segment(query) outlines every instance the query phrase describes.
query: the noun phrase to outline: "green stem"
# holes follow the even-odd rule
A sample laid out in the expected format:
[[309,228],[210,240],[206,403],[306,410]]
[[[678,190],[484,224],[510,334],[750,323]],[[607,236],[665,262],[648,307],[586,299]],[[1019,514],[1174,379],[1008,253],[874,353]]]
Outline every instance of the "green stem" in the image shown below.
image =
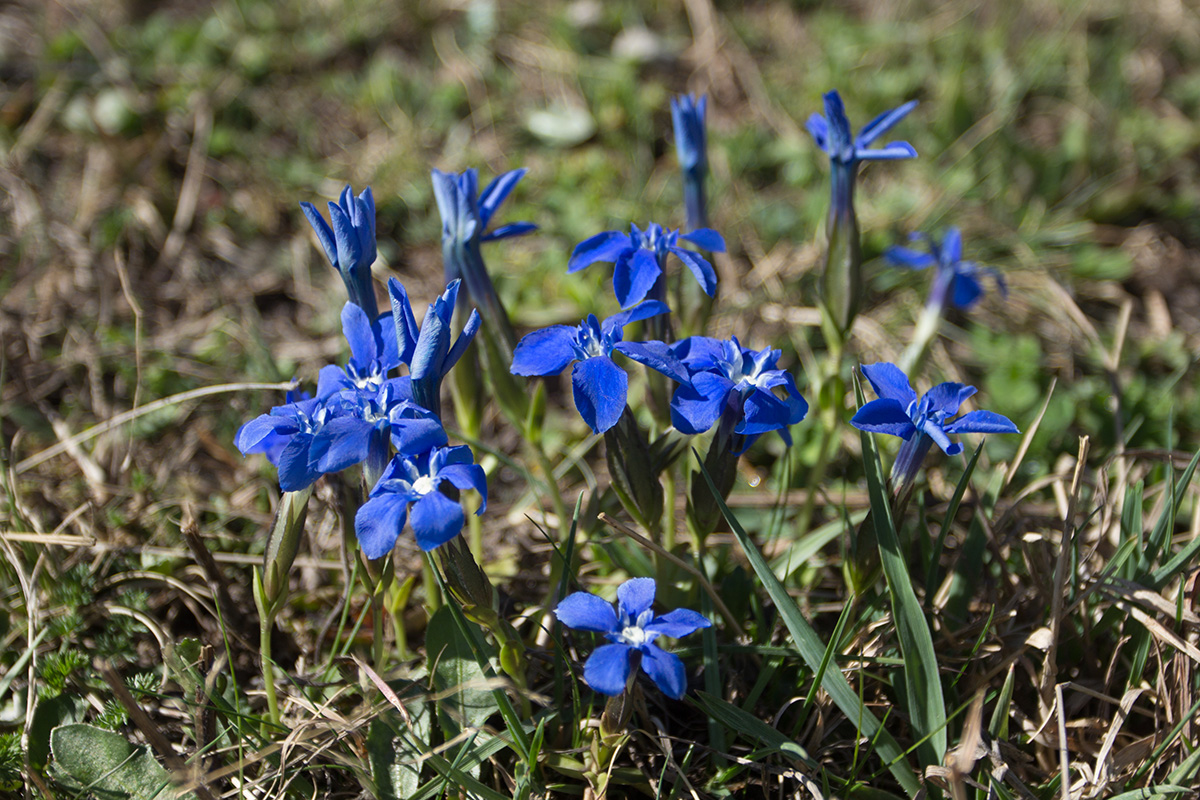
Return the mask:
[[441,607],[442,603],[441,593],[436,579],[430,558],[422,558],[422,582],[425,589],[426,597],[426,607],[431,616],[435,612]]
[[260,622],[260,645],[262,672],[268,705],[268,713],[270,722],[277,727],[281,724],[281,719],[275,685],[275,673],[272,655],[271,636],[274,618],[274,614],[268,614],[263,616]]

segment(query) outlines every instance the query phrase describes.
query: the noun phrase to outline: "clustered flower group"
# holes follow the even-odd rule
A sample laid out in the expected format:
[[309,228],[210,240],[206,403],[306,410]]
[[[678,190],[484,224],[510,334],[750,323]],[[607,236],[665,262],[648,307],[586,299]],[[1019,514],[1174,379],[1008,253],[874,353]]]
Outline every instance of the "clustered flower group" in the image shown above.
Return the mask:
[[[350,361],[320,369],[316,395],[290,393],[285,403],[243,425],[235,442],[244,454],[262,452],[276,465],[283,491],[303,491],[323,475],[360,465],[369,494],[356,515],[355,529],[364,554],[374,560],[390,554],[403,527],[410,526],[419,547],[428,552],[457,536],[466,521],[457,493],[474,490],[480,497],[480,515],[488,503],[486,477],[467,446],[451,446],[441,420],[441,384],[483,327],[489,344],[511,356],[512,375],[555,376],[570,366],[574,404],[593,433],[610,432],[627,411],[629,380],[617,356],[642,364],[677,384],[669,403],[669,423],[683,435],[701,434],[719,426],[715,440],[735,461],[760,435],[776,430],[790,446],[789,427],[803,420],[808,408],[791,373],[778,368],[781,350],[746,348],[736,336],[725,340],[696,335],[672,341],[666,285],[670,257],[683,264],[710,298],[716,294],[717,274],[705,253],[726,251],[725,238],[707,226],[704,181],[707,174],[706,99],[686,96],[671,102],[687,207],[687,233],[652,224],[602,232],[576,245],[566,265],[570,274],[599,262],[613,263],[612,289],[620,310],[602,321],[591,313],[576,326],[559,324],[533,331],[517,341],[481,258],[480,243],[527,233],[536,227],[523,221],[488,230],[496,211],[526,172],[518,169],[495,178],[480,194],[475,170],[457,174],[432,171],[448,284],[418,325],[405,287],[395,277],[388,281],[389,312],[379,313],[370,269],[376,257],[375,208],[370,188],[355,198],[348,186],[329,208],[329,222],[311,203],[300,204],[332,266],[341,274],[350,298],[341,315]],[[596,595],[578,591],[558,603],[555,614],[566,627],[603,634],[609,642],[594,651],[584,667],[584,680],[601,694],[620,695],[637,666],[669,697],[680,698],[687,687],[683,662],[657,645],[659,637],[677,638],[710,626],[708,619],[686,608],[654,616],[655,580],[635,577],[617,588],[618,609]],[[849,330],[861,292],[854,187],[861,162],[914,158],[917,152],[906,142],[872,146],[915,107],[915,100],[879,116],[854,136],[837,91],[824,95],[825,115],[813,114],[806,126],[831,163],[830,255],[822,301],[843,334]],[[974,411],[955,417],[975,388],[944,382],[919,398],[898,366],[883,362],[861,368],[879,398],[864,405],[850,422],[862,430],[895,435],[905,440],[893,468],[893,483],[910,485],[933,443],[952,456],[961,451],[950,434],[1017,432],[1012,422],[993,412]],[[948,299],[965,310],[984,293],[978,275],[989,274],[1004,288],[997,273],[962,260],[961,234],[951,227],[940,241],[927,238],[929,254],[896,246],[885,254],[893,264],[914,269],[937,265],[931,304],[939,315]],[[626,328],[637,323],[660,338],[643,341],[625,340]]]

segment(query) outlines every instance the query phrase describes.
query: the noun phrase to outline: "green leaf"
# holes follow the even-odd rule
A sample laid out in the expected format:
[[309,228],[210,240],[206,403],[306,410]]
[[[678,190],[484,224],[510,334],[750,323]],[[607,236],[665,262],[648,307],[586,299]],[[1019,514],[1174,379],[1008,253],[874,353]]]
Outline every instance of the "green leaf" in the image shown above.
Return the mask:
[[[797,652],[815,673],[821,666],[826,648],[785,588],[725,502],[718,497],[721,510],[751,565],[777,608],[791,636]],[[877,748],[887,767],[909,796],[916,796],[921,790],[921,786],[906,759],[905,752],[891,734],[881,726],[880,722],[863,704],[840,670],[826,671],[821,684],[840,709],[863,736],[876,739]],[[701,464],[701,472],[711,485],[711,478]]]
[[818,769],[818,765],[809,755],[803,747],[790,739],[784,734],[752,714],[709,693],[701,691],[696,693],[709,714],[735,733],[751,737],[763,744],[792,758],[811,769]]
[[432,725],[432,711],[418,685],[407,681],[388,683],[401,701],[406,714],[405,719],[397,712],[389,710],[372,720],[367,737],[368,756],[377,796],[384,800],[405,800],[414,796],[419,788],[422,761],[431,750],[430,737]]
[[469,643],[460,631],[448,606],[443,606],[431,618],[427,629],[426,648],[434,686],[440,693],[449,693],[437,703],[437,719],[448,740],[456,736],[463,730],[481,726],[498,708],[483,671],[477,662]]
[[74,724],[54,728],[50,740],[53,759],[49,772],[55,781],[72,792],[88,793],[104,800],[152,800],[159,797],[173,797],[173,784],[170,776],[145,746],[135,747],[120,735],[85,724]]
[[[892,602],[893,614],[904,662],[903,668],[906,704],[914,726],[925,742],[917,747],[924,764],[941,765],[946,749],[946,723],[945,704],[936,655],[929,627],[920,603],[915,593],[894,525],[878,455],[873,438],[867,431],[860,431],[870,499],[871,510],[883,568]],[[860,408],[864,401],[860,385],[856,384]]]

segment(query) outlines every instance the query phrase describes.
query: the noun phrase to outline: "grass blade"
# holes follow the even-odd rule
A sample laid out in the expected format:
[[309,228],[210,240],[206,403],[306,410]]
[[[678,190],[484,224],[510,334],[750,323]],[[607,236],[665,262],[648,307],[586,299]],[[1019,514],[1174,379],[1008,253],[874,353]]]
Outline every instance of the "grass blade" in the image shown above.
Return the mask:
[[[701,462],[701,471],[750,564],[777,608],[799,654],[815,674],[824,659],[826,648],[762,555],[719,494],[710,476]],[[907,761],[904,750],[890,733],[882,727],[879,721],[863,704],[840,670],[835,669],[826,671],[821,685],[862,736],[875,739],[877,748],[892,774],[910,797],[915,797],[921,790],[921,786]]]

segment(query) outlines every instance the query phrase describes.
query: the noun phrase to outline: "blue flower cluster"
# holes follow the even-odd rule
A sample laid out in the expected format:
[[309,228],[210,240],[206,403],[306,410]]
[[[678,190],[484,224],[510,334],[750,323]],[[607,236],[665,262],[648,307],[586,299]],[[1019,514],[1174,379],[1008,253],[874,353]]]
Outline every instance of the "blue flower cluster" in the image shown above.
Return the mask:
[[407,519],[422,550],[431,550],[455,537],[465,524],[461,505],[438,489],[446,481],[459,490],[475,489],[482,498],[479,514],[486,505],[487,488],[484,474],[466,446],[450,447],[441,420],[440,397],[442,381],[464,353],[480,327],[480,315],[473,311],[455,340],[451,326],[461,281],[453,280],[429,308],[419,329],[407,292],[395,277],[387,282],[391,310],[379,315],[369,268],[376,256],[374,206],[369,188],[355,199],[348,186],[337,204],[330,203],[331,228],[311,204],[301,204],[332,264],[341,274],[351,297],[342,310],[343,332],[351,354],[346,365],[329,365],[320,369],[316,397],[290,393],[286,403],[244,424],[234,442],[243,454],[264,453],[277,468],[282,491],[302,491],[322,476],[360,465],[371,494],[356,516],[355,529],[367,558],[376,559],[390,553]]

